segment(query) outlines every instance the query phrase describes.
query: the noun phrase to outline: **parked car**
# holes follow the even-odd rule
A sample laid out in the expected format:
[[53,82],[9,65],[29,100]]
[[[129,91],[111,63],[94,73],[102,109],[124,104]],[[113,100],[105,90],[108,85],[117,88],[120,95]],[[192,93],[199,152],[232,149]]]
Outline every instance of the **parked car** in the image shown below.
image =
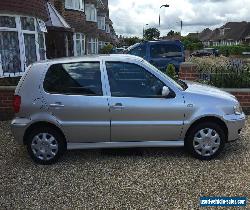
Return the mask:
[[199,50],[195,51],[195,52],[191,54],[191,56],[198,57],[212,56],[213,55],[212,52],[210,52],[206,50]]
[[127,54],[135,55],[143,58],[152,64],[160,70],[164,72],[165,72],[167,67],[170,63],[174,65],[177,72],[179,71],[180,62],[181,63],[185,61],[184,45],[180,41],[176,41],[168,40],[170,41],[161,40],[159,41],[147,41],[140,43],[138,43],[128,48],[126,51]]
[[26,145],[28,152],[33,160],[41,164],[50,164],[56,161],[66,150],[79,149],[112,148],[148,147],[185,147],[194,157],[207,160],[215,157],[220,153],[227,142],[238,139],[240,132],[244,125],[245,116],[236,98],[228,93],[215,88],[195,83],[173,80],[146,61],[138,57],[129,55],[102,55],[60,59],[41,62],[36,63],[29,67],[21,79],[16,89],[13,104],[16,115],[11,124],[13,134],[18,143]]
[[190,55],[192,56],[198,57],[211,56],[219,56],[219,51],[217,49],[213,48],[205,48],[202,50],[195,51],[195,52]]
[[205,50],[212,53],[212,55],[217,56],[219,56],[219,50],[215,48],[204,48],[204,50]]
[[123,52],[127,49],[123,48],[113,48],[112,50],[112,54],[123,54]]

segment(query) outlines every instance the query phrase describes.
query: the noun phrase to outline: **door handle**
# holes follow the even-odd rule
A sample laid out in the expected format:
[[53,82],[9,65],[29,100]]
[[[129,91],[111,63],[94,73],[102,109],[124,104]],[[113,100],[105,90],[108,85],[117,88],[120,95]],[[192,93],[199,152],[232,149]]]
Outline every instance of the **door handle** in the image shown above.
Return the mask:
[[125,108],[122,104],[123,103],[116,103],[116,104],[111,106],[111,108],[117,110],[121,110]]
[[57,108],[61,108],[65,106],[60,102],[57,102],[53,104],[50,104],[50,107]]

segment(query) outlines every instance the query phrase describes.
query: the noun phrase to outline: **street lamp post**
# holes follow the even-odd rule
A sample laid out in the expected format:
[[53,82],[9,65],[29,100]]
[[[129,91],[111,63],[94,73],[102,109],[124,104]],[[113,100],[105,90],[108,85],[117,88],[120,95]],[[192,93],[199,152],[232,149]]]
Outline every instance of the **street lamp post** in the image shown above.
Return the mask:
[[[167,8],[171,6],[167,4],[163,4],[165,5],[161,5],[160,8],[161,9],[163,7]],[[159,14],[159,28],[161,23],[160,11]]]
[[144,39],[145,29],[145,28],[150,24],[145,24],[143,27],[143,37]]

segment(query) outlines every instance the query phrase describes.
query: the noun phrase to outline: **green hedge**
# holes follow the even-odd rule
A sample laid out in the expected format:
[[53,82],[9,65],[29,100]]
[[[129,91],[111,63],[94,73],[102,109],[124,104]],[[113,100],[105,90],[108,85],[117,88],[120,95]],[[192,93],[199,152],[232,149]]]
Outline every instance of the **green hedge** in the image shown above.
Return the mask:
[[220,53],[226,56],[233,55],[242,55],[243,52],[250,52],[250,46],[242,45],[238,45],[234,46],[220,46],[214,47],[219,50]]
[[17,86],[18,83],[21,77],[7,77],[3,78],[0,78],[0,86]]

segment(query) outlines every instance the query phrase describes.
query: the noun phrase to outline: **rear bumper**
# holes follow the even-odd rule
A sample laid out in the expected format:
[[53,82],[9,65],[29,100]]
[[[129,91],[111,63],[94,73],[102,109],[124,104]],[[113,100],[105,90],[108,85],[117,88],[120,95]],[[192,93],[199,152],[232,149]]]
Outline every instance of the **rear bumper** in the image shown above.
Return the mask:
[[240,132],[245,125],[246,117],[244,113],[240,114],[242,115],[234,115],[236,114],[230,115],[226,115],[223,117],[228,129],[228,141],[233,141],[238,139],[239,137]]
[[16,118],[12,120],[11,125],[11,130],[14,137],[14,138],[18,144],[23,145],[24,143],[23,141],[25,132],[28,127],[30,123],[30,120],[25,118]]

